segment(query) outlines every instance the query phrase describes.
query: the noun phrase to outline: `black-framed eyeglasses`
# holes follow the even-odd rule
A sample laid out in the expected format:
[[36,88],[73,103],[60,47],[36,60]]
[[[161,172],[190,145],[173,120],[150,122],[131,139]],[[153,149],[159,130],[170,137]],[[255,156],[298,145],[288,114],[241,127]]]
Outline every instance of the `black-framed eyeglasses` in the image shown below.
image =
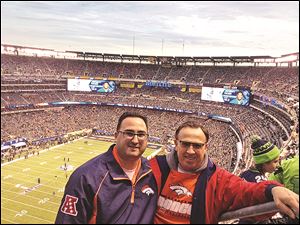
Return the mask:
[[136,133],[132,131],[128,131],[124,130],[126,131],[117,131],[121,133],[122,133],[125,138],[129,139],[133,139],[135,135],[136,135],[139,140],[146,140],[148,137],[150,135],[144,132],[140,132]]
[[187,149],[192,145],[193,149],[198,150],[199,150],[207,143],[195,143],[184,141],[178,140],[183,147]]

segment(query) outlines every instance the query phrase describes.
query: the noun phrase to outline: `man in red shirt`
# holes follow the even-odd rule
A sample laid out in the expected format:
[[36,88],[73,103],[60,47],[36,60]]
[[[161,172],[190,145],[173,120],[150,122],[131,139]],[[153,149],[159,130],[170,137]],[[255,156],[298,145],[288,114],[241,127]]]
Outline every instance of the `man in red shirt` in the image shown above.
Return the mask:
[[[292,218],[299,214],[299,196],[286,188],[280,187],[279,183],[272,181],[266,181],[259,183],[253,183],[247,182],[223,169],[216,166],[209,158],[207,152],[207,143],[209,140],[209,135],[206,129],[198,123],[189,121],[182,124],[177,130],[175,134],[175,150],[165,156],[157,156],[150,161],[150,164],[157,182],[159,194],[158,207],[155,216],[154,223],[158,223],[173,224],[177,223],[186,224],[190,223],[203,224],[217,223],[221,215],[226,212],[274,200],[280,211],[288,215]],[[258,216],[258,220],[265,216]]]

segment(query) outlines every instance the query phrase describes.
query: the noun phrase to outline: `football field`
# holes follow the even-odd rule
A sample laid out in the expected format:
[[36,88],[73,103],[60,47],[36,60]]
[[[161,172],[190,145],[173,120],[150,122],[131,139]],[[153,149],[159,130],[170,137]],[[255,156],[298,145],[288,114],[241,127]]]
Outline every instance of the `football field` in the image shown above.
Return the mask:
[[[1,166],[1,224],[5,223],[14,224],[37,224],[54,223],[55,219],[64,191],[64,187],[71,173],[80,165],[99,154],[106,151],[112,143],[88,139],[81,139],[68,144],[62,145],[41,153],[28,158],[19,160],[3,166]],[[151,154],[154,150],[147,149],[143,156]],[[66,165],[67,170],[64,169]],[[88,141],[88,143],[83,142]]]

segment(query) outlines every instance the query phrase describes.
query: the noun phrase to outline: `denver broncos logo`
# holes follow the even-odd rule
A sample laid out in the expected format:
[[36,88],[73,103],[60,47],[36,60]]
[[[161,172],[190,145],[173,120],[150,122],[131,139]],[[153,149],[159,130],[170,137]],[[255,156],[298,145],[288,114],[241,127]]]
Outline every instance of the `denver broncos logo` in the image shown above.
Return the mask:
[[142,193],[143,193],[147,194],[149,197],[150,194],[154,194],[154,192],[151,187],[150,187],[147,185],[146,185],[141,189]]
[[182,186],[176,185],[172,186],[171,184],[170,188],[171,190],[176,192],[178,196],[179,195],[183,195],[192,196],[192,193],[186,188]]

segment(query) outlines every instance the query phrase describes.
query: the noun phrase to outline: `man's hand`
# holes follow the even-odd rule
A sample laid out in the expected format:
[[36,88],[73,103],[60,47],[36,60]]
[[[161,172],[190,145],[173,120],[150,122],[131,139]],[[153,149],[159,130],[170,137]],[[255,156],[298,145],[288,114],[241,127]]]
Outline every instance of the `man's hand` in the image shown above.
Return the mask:
[[299,195],[293,192],[286,188],[277,186],[279,187],[276,187],[272,188],[272,193],[274,201],[276,206],[280,211],[281,212],[287,215],[293,219],[294,219],[297,217],[299,217]]

